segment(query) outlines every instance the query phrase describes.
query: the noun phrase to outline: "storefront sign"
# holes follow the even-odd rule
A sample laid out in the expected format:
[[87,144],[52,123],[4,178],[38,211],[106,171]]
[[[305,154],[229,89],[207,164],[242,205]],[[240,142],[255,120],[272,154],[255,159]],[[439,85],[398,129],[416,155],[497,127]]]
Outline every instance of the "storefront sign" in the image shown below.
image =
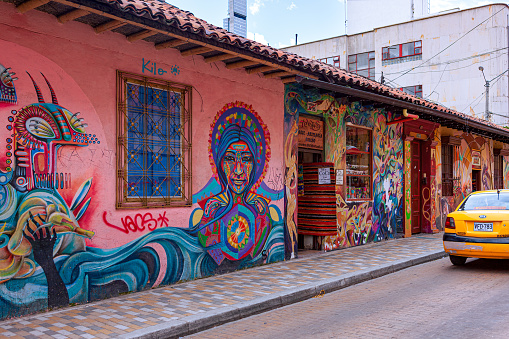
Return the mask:
[[412,137],[417,138],[415,139],[425,140],[429,137],[425,134],[413,132],[411,132],[408,134]]
[[472,150],[471,152],[472,156],[472,168],[475,169],[481,169],[481,155],[480,151],[476,150]]
[[340,169],[339,169],[337,170],[336,171],[336,185],[343,185],[343,180],[344,170]]
[[299,126],[298,147],[319,150],[323,150],[323,121],[318,119],[310,118],[301,116],[299,119]]
[[330,168],[318,168],[318,182],[320,185],[325,184],[329,184],[331,183],[330,176]]

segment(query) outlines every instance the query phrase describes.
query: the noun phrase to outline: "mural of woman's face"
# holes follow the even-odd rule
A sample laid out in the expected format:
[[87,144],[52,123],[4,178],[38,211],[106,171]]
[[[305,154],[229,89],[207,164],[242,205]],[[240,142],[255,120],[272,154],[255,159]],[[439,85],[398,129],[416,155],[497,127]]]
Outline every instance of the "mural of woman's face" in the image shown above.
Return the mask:
[[243,192],[249,183],[254,164],[253,155],[247,144],[243,141],[239,141],[231,144],[227,149],[223,158],[222,165],[222,169],[227,179],[228,185],[235,193],[239,194]]

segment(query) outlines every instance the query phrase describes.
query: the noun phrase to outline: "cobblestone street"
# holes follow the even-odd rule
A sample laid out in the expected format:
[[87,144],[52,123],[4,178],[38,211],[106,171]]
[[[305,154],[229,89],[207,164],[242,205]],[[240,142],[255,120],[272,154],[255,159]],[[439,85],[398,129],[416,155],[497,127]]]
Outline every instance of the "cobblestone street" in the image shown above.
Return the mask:
[[509,271],[509,261],[495,260],[470,259],[464,267],[453,267],[447,257],[436,261],[416,266],[335,292],[259,315],[254,316],[199,333],[189,338],[448,338],[507,338],[509,331],[509,283],[507,278]]

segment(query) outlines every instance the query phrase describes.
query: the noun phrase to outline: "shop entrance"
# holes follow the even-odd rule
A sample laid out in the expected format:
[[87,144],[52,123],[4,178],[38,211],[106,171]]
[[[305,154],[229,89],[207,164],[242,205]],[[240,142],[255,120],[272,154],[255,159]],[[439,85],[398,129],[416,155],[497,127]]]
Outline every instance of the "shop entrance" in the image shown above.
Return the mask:
[[[304,187],[304,169],[305,165],[319,163],[323,161],[322,151],[302,148],[299,148],[298,157],[299,172],[298,179],[298,200],[303,200],[304,196],[306,195],[306,191]],[[322,241],[322,237],[316,235],[312,235],[299,233],[298,236],[298,249],[302,251],[309,250],[321,250]],[[301,211],[300,215],[301,217],[306,214]]]
[[419,233],[421,232],[421,206],[422,208],[421,199],[421,142],[417,141],[412,141],[411,144],[411,212],[411,228],[412,234]]

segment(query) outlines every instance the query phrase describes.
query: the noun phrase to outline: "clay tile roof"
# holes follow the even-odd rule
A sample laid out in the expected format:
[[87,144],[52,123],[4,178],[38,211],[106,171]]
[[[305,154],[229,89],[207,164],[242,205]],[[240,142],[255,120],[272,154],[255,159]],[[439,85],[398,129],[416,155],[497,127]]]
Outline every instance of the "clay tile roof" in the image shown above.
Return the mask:
[[191,12],[182,10],[175,6],[155,0],[95,0],[105,3],[119,10],[147,18],[173,27],[183,32],[188,32],[221,43],[236,47],[242,50],[252,52],[261,56],[272,58],[274,62],[291,66],[297,69],[314,75],[323,76],[327,79],[338,84],[359,86],[373,92],[391,97],[457,116],[489,126],[496,128],[507,133],[508,130],[490,122],[461,113],[429,101],[419,98],[369,79],[349,72],[313,59],[306,58],[293,53],[280,50],[237,35],[194,16]]

